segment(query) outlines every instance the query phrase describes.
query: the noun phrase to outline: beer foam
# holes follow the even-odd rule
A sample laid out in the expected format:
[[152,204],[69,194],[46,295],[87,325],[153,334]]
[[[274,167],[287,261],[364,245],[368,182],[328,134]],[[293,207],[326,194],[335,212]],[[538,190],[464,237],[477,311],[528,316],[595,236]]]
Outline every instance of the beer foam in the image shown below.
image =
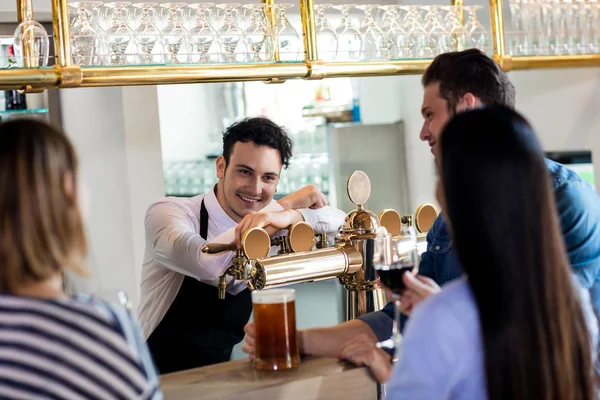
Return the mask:
[[258,304],[268,304],[285,303],[295,301],[295,289],[266,289],[268,290],[254,291],[252,293],[252,299],[253,303]]

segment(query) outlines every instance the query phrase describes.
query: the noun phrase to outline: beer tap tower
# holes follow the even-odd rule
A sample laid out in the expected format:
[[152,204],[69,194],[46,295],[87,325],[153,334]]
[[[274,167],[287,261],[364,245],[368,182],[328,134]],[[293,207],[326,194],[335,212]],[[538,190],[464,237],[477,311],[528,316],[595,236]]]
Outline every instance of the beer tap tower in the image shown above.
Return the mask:
[[[243,234],[241,248],[237,249],[234,244],[209,243],[201,250],[206,253],[215,254],[225,251],[236,251],[232,265],[219,279],[219,298],[225,298],[226,280],[227,275],[244,281],[250,290],[259,290],[301,283],[337,278],[348,291],[346,320],[353,319],[370,312],[380,310],[386,303],[384,293],[376,284],[377,274],[372,262],[377,227],[385,226],[389,233],[398,239],[402,237],[403,226],[410,226],[414,223],[420,233],[418,237],[420,254],[425,250],[426,232],[437,216],[437,212],[432,205],[423,205],[418,209],[414,219],[412,215],[401,216],[394,210],[384,210],[377,216],[363,207],[368,200],[371,192],[371,185],[367,174],[361,171],[356,171],[350,175],[347,185],[347,194],[357,208],[347,215],[345,223],[337,234],[333,246],[328,242],[326,233],[315,235],[310,225],[304,222],[296,223],[289,228],[287,235],[271,239],[262,228],[253,228]],[[271,246],[279,246],[279,253],[274,256],[268,256]]]

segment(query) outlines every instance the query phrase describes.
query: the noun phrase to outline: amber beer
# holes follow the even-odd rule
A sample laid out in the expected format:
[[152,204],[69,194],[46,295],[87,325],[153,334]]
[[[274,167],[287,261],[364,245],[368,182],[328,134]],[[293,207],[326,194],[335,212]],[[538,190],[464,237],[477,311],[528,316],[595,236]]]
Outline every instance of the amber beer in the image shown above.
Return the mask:
[[265,370],[283,370],[297,367],[300,362],[299,352],[296,338],[295,289],[271,289],[252,292],[254,318],[256,333],[256,359],[255,364],[258,369]]

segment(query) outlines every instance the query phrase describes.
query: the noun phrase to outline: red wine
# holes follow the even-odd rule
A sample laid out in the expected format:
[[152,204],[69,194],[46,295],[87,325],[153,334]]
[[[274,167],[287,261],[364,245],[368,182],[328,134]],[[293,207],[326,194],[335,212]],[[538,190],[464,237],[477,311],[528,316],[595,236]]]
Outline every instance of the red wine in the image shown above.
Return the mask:
[[394,268],[382,269],[377,270],[380,279],[383,284],[390,289],[396,294],[401,294],[405,289],[405,285],[402,278],[405,272],[412,272],[415,266],[403,266]]

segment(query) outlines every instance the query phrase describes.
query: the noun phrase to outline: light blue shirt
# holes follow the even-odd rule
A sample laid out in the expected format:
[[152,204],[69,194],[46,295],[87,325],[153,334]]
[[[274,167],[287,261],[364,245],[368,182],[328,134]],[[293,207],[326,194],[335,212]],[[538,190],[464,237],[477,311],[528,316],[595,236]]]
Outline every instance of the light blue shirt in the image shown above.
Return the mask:
[[[387,384],[387,400],[434,400],[438,399],[469,400],[487,399],[483,348],[478,310],[468,282],[465,278],[460,278],[444,286],[441,292],[427,299],[415,309],[406,328],[402,342],[396,355],[398,359],[393,369],[392,376]],[[581,289],[582,302],[592,341],[593,348],[596,349],[598,330],[596,318],[592,310],[588,292]]]

